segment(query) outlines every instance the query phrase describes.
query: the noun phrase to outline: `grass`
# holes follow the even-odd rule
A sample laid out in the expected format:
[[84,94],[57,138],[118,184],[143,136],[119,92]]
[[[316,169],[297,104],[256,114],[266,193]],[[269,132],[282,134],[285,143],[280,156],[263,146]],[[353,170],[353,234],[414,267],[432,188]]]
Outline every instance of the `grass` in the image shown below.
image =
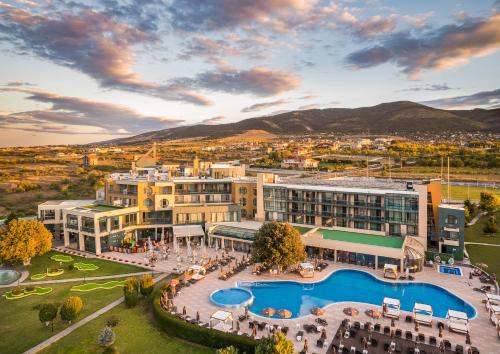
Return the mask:
[[35,287],[35,289],[31,291],[27,291],[25,288],[22,293],[18,295],[13,294],[12,291],[6,292],[6,293],[2,295],[8,300],[12,300],[19,299],[33,295],[45,295],[51,292],[53,289],[49,287]]
[[96,353],[102,352],[102,348],[98,346],[97,341],[99,333],[106,324],[108,318],[113,317],[119,320],[118,326],[113,329],[116,335],[115,347],[121,354],[146,352],[149,354],[163,353],[202,354],[214,353],[215,351],[211,349],[197,346],[169,336],[150,322],[147,312],[144,307],[140,305],[132,309],[128,309],[122,304],[113,309],[109,312],[86,324],[60,340],[42,352],[45,354],[49,353],[54,354],[73,354]]
[[112,289],[119,286],[123,286],[125,282],[124,280],[112,280],[114,281],[110,281],[103,283],[88,283],[75,286],[74,286],[69,290],[74,291],[79,291],[84,292],[96,290],[101,289],[105,289],[107,290]]
[[473,264],[481,262],[487,264],[488,266],[487,272],[491,274],[491,273],[500,274],[500,256],[499,258],[500,251],[500,247],[496,246],[472,245],[465,245],[470,259]]
[[57,262],[71,262],[74,260],[71,255],[57,254],[51,257],[51,259]]
[[47,276],[52,277],[58,276],[64,274],[64,269],[60,268],[55,271],[47,271]]
[[[500,244],[500,226],[498,232],[494,234],[488,235],[484,235],[483,229],[486,224],[488,219],[487,215],[480,218],[475,224],[465,229],[465,242],[473,242],[495,244]],[[500,221],[500,211],[495,213],[497,221]],[[499,256],[500,254],[500,248],[499,251]]]
[[[451,200],[465,200],[469,198],[474,201],[479,201],[481,192],[488,192],[493,193],[496,197],[500,197],[500,189],[496,188],[472,187],[453,185],[450,188]],[[442,197],[445,199],[450,199],[448,195],[448,190],[446,185],[442,185]]]
[[39,274],[35,274],[30,277],[31,280],[40,280],[45,278],[46,276],[46,274],[45,273],[41,273]]
[[[91,276],[100,276],[115,275],[119,274],[141,272],[146,270],[137,266],[119,263],[96,258],[92,258],[92,264],[98,267],[99,269],[93,271]],[[48,268],[59,267],[59,263],[51,259],[52,256],[57,255],[65,255],[56,251],[51,251],[41,256],[35,257],[31,261],[31,265],[26,267],[30,274],[45,274]],[[83,274],[76,268],[72,270],[66,269],[64,273],[57,278],[59,279],[80,278]],[[77,263],[85,263],[87,259],[77,256],[72,256]]]
[[74,263],[74,267],[77,269],[81,271],[94,271],[100,268],[94,264],[90,263],[76,262],[78,263]]
[[349,232],[343,231],[322,229],[318,229],[317,233],[318,232],[322,234],[324,239],[340,241],[352,243],[365,244],[369,245],[387,247],[401,249],[404,242],[404,238],[398,237],[383,236],[367,234]]
[[[49,302],[61,304],[65,298],[75,294],[69,290],[75,284],[51,284],[52,292],[42,297],[36,296],[32,296],[21,299],[17,301],[7,300],[4,296],[0,297],[0,352],[5,353],[21,353],[25,351],[58,332],[68,327],[67,322],[63,322],[58,315],[58,317],[54,324],[54,332],[52,332],[39,321],[38,316],[38,310],[34,306]],[[93,293],[86,293],[84,292],[77,294],[82,298],[84,305],[82,312],[78,318],[82,318],[96,311],[122,296],[122,288],[115,288],[104,292],[100,292],[98,297]]]

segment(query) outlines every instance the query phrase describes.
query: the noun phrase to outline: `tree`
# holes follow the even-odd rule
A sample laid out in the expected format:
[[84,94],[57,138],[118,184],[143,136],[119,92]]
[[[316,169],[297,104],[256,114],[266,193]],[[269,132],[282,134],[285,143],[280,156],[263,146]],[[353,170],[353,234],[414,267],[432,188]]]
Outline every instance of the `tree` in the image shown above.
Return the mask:
[[0,257],[4,262],[13,263],[23,262],[25,265],[29,264],[32,257],[46,253],[51,249],[52,243],[52,235],[41,222],[34,220],[14,220],[10,221],[5,227],[0,230]]
[[269,267],[277,266],[280,271],[298,263],[306,258],[305,250],[301,240],[299,232],[288,223],[280,223],[275,221],[263,224],[256,234],[252,249],[252,260],[255,262],[260,262]]
[[52,325],[52,332],[53,330],[53,322],[57,316],[58,309],[56,305],[52,303],[48,303],[42,305],[39,311],[39,320],[47,326],[50,324]]
[[282,332],[278,332],[272,336],[268,336],[267,338],[263,338],[255,348],[255,354],[294,354],[294,345],[292,341],[287,339],[285,335]]
[[153,284],[154,286],[153,278],[151,274],[143,274],[140,280],[140,291],[142,295],[146,297],[150,295],[153,290]]
[[115,334],[111,327],[107,326],[101,330],[98,340],[99,345],[105,347],[109,347],[113,345],[117,336]]
[[479,205],[481,210],[490,214],[494,212],[498,207],[498,200],[492,193],[486,192],[481,192],[480,197],[480,201]]
[[494,215],[490,215],[486,224],[483,229],[483,232],[486,234],[493,234],[497,232],[498,230],[497,223],[496,219]]
[[468,199],[464,201],[464,205],[465,221],[468,223],[477,215],[478,211],[477,204],[472,202],[470,199]]
[[224,348],[216,350],[216,354],[237,354],[239,353],[238,349],[233,346],[229,346]]
[[83,302],[81,298],[77,296],[71,296],[66,298],[62,305],[60,312],[61,319],[70,323],[77,318],[83,307]]
[[126,279],[123,290],[124,292],[124,296],[125,304],[128,308],[135,307],[137,304],[139,299],[138,298],[138,292],[139,284],[137,280],[137,278],[133,277]]

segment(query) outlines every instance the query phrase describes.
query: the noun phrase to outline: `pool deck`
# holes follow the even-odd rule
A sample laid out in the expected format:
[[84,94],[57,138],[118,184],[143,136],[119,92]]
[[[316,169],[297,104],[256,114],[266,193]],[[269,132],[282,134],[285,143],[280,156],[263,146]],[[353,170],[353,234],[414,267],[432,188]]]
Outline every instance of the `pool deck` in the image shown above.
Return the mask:
[[[296,274],[282,274],[277,276],[268,274],[252,275],[250,268],[245,270],[225,281],[217,279],[220,272],[216,271],[207,275],[204,279],[193,285],[183,288],[173,302],[180,312],[185,305],[188,315],[194,317],[199,310],[201,320],[207,322],[212,314],[218,310],[224,309],[211,303],[208,296],[215,290],[234,286],[237,281],[264,281],[291,280],[303,282],[314,282],[324,279],[333,271],[339,269],[354,269],[366,271],[382,279],[383,275],[382,270],[374,270],[359,266],[329,262],[329,266],[322,272],[315,272],[314,278],[304,279]],[[474,286],[479,288],[483,285],[475,276],[473,280],[468,279],[469,272],[468,268],[462,267],[464,276],[457,276],[439,273],[433,268],[425,268],[424,271],[416,274],[416,282],[428,282],[445,288],[461,298],[467,301],[476,308],[477,316],[469,323],[472,345],[477,347],[484,354],[500,353],[500,341],[495,328],[489,320],[488,314],[482,301],[486,296],[473,290]],[[352,320],[366,322],[379,323],[383,326],[390,325],[391,321],[387,319],[374,320],[364,314],[366,309],[377,309],[381,310],[381,306],[359,303],[345,303],[327,305],[325,316],[320,316],[328,321],[327,332],[327,340],[330,344],[335,331],[346,316],[343,312],[343,308],[351,306],[359,309],[359,315]],[[263,317],[250,313],[251,317],[256,320],[289,327],[288,338],[293,340],[297,351],[303,350],[303,342],[295,341],[295,334],[303,324],[313,324],[315,319],[312,315],[299,318],[286,320]],[[425,334],[426,338],[433,336],[438,337],[437,321],[447,322],[443,319],[434,319],[432,327],[420,326],[419,333]],[[464,335],[452,333],[445,329],[443,339],[448,339],[453,345],[460,344],[466,348]],[[309,352],[326,353],[327,349],[316,348],[316,342],[320,334],[304,334],[309,343]],[[159,262],[156,267],[157,271],[171,271],[177,264],[174,256],[168,260]],[[410,313],[401,310],[401,320],[396,321],[396,327],[404,331],[409,330],[414,332],[414,324],[405,322],[404,317]],[[247,321],[240,323],[241,331],[251,334],[251,330]],[[235,320],[243,313],[244,309],[227,309],[234,314]],[[144,256],[139,254],[119,254],[130,259],[136,259]],[[239,261],[244,253],[231,252]],[[267,335],[266,331],[259,331],[258,336]],[[214,249],[209,249],[209,255],[214,255]]]

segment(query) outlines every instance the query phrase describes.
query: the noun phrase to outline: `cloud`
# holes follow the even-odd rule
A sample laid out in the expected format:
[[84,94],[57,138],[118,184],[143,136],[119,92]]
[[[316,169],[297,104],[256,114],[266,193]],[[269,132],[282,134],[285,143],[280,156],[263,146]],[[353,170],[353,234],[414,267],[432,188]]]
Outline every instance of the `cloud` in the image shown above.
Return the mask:
[[170,100],[187,102],[198,105],[210,105],[211,101],[188,88],[175,85],[162,85],[144,80],[133,69],[135,62],[134,50],[136,46],[154,43],[157,39],[153,34],[119,21],[103,13],[84,8],[77,13],[55,11],[38,14],[0,3],[0,32],[20,51],[33,53],[54,63],[78,70],[92,77],[103,87],[130,91]]
[[202,120],[199,124],[214,125],[216,125],[221,123],[227,118],[223,116],[217,116],[215,117],[214,117]]
[[453,90],[454,88],[449,86],[446,82],[442,84],[429,84],[411,87],[411,88],[400,90],[401,91],[412,91],[416,92],[423,91],[444,91]]
[[247,113],[250,112],[254,112],[263,110],[272,107],[278,106],[287,103],[287,101],[283,100],[277,100],[275,101],[267,102],[255,104],[252,105],[241,109],[241,112]]
[[208,71],[198,74],[193,78],[177,78],[172,82],[182,86],[195,87],[213,91],[217,91],[235,94],[252,94],[258,96],[270,96],[294,89],[299,85],[299,79],[294,74],[282,71],[274,71],[261,67],[257,67],[247,70],[240,70],[227,66],[220,66],[212,71]]
[[390,62],[395,64],[411,79],[417,79],[423,70],[442,70],[465,64],[472,58],[484,56],[497,51],[500,47],[500,14],[494,14],[490,17],[485,19],[469,19],[465,22],[456,24],[448,25],[416,35],[409,32],[400,32],[391,36],[377,45],[359,50],[348,55],[345,60],[347,65],[354,69],[367,68]]
[[96,101],[75,97],[63,96],[36,88],[4,86],[0,88],[0,92],[20,93],[26,95],[26,99],[50,105],[45,109],[0,114],[0,126],[4,128],[40,131],[47,131],[65,133],[79,132],[76,127],[87,127],[84,131],[110,134],[137,133],[175,126],[184,121],[167,117],[143,115],[126,106]]
[[314,103],[312,104],[305,105],[298,107],[298,110],[306,110],[319,109],[324,106],[323,105]]
[[452,97],[420,102],[420,103],[431,106],[437,108],[447,109],[480,108],[497,108],[500,103],[500,89],[495,90],[478,92],[470,95]]

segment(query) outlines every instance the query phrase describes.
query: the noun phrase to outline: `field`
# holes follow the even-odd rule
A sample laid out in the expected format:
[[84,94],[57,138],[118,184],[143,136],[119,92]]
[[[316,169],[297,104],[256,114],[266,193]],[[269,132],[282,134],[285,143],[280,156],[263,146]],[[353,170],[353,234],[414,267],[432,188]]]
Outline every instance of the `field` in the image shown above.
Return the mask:
[[[497,233],[490,235],[485,235],[483,231],[484,226],[487,222],[488,218],[487,216],[482,216],[474,225],[466,228],[465,231],[465,242],[472,242],[494,244],[500,244],[500,229]],[[500,221],[500,210],[495,214],[497,221]],[[500,262],[500,248],[499,251],[499,264]]]
[[[72,283],[58,285],[54,284],[48,285],[53,289],[51,293],[44,295],[26,297],[18,299],[10,300],[0,297],[0,352],[12,354],[21,353],[53,335],[53,334],[62,330],[68,326],[67,322],[63,322],[59,316],[54,323],[54,333],[40,322],[38,318],[38,310],[34,309],[34,306],[48,302],[55,302],[61,304],[65,298],[75,295],[75,292],[70,292],[70,288],[76,284]],[[94,312],[122,296],[122,289],[120,287],[108,290],[98,290],[90,292],[80,292],[76,294],[83,299],[84,307],[79,317],[80,319]],[[3,293],[7,292],[8,288],[1,292]]]
[[442,195],[443,199],[462,200],[469,199],[475,201],[479,201],[481,192],[489,192],[494,194],[495,196],[500,197],[500,189],[498,188],[471,187],[454,185],[450,186],[451,199],[448,195],[448,190],[446,185],[442,185]]
[[488,266],[487,272],[492,273],[499,275],[500,273],[500,247],[496,246],[472,245],[465,245],[470,259],[473,264],[480,262],[487,264]]
[[210,349],[197,346],[169,336],[150,322],[149,315],[142,305],[137,306],[136,308],[128,309],[123,305],[119,305],[114,309],[83,326],[54,344],[42,353],[47,354],[73,354],[96,353],[102,352],[102,348],[98,346],[97,339],[100,332],[106,324],[108,318],[115,317],[120,321],[114,329],[116,336],[115,346],[120,354],[136,353],[161,354],[202,354],[215,353]]
[[[92,264],[100,268],[92,271],[81,271],[77,269],[69,270],[68,266],[73,263],[70,262],[62,263],[62,266],[57,262],[51,259],[54,255],[61,255],[61,253],[51,251],[41,256],[31,259],[31,265],[27,267],[27,269],[31,275],[38,274],[42,274],[46,272],[47,268],[56,267],[64,269],[64,273],[56,277],[51,278],[51,280],[60,279],[78,278],[99,276],[114,275],[128,273],[132,273],[146,271],[143,268],[132,265],[123,264],[96,258],[86,258],[72,255],[73,261],[77,263],[83,263]],[[44,280],[48,280],[46,277]]]

